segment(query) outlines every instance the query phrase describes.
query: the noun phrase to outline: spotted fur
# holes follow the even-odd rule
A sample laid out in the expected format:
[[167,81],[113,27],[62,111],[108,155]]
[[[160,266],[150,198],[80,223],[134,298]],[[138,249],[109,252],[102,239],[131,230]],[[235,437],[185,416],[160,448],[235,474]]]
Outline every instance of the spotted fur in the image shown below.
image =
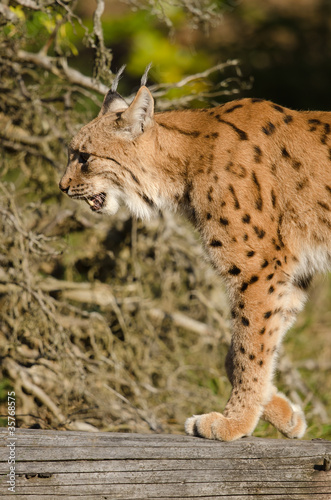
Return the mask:
[[308,288],[314,273],[329,269],[331,256],[331,112],[297,112],[260,99],[242,99],[211,109],[174,111],[154,114],[152,95],[143,85],[130,106],[114,89],[108,93],[98,117],[81,129],[70,144],[68,165],[59,187],[72,198],[85,199],[96,212],[114,214],[123,201],[136,216],[147,218],[163,208],[179,209],[188,215],[198,229],[212,263],[227,284],[231,305],[233,328],[232,344],[226,359],[227,373],[233,387],[231,396],[223,412],[190,417],[185,424],[187,434],[228,441],[251,434],[261,416],[290,438],[303,436],[306,426],[303,412],[274,387],[272,380],[277,354],[282,338],[303,306]]

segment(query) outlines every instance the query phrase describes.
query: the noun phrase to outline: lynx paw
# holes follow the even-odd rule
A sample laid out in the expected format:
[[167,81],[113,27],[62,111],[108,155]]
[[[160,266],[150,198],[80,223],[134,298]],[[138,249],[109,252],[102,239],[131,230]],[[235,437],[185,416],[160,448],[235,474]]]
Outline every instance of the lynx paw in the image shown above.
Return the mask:
[[301,438],[304,434],[307,427],[304,414],[302,410],[299,406],[294,404],[281,393],[276,393],[271,400],[266,406],[264,410],[263,418],[272,424],[284,435],[289,438]]
[[292,438],[299,438],[303,437],[307,427],[304,414],[301,408],[297,405],[291,404],[293,412],[291,418],[286,427],[284,433],[287,437]]
[[185,423],[185,430],[188,435],[203,437],[209,439],[215,439],[223,441],[231,441],[250,434],[254,429],[249,430],[243,421],[239,421],[224,417],[221,413],[214,412],[205,414],[188,418]]

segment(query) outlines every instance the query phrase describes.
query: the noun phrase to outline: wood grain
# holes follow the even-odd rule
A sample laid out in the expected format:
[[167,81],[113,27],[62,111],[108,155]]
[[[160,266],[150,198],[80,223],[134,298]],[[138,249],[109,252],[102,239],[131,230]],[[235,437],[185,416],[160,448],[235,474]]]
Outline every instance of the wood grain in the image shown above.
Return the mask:
[[289,499],[306,500],[331,500],[331,442],[319,440],[313,441],[299,441],[246,438],[230,443],[224,443],[179,435],[104,433],[16,429],[16,484],[15,493],[8,492],[6,481],[9,470],[8,461],[8,434],[6,429],[0,429],[0,497],[5,498],[46,500],[117,499],[137,500],[158,499],[234,499],[285,500]]

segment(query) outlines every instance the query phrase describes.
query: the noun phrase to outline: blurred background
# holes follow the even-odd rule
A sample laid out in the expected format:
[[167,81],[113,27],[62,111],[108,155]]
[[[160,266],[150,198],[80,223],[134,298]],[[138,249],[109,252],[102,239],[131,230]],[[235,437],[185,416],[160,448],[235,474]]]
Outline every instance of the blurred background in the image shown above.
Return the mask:
[[[179,79],[188,73],[200,72],[215,64],[232,59],[239,59],[244,81],[252,81],[251,90],[245,89],[244,96],[256,96],[275,101],[295,109],[313,109],[330,110],[331,48],[331,3],[327,0],[298,0],[291,2],[284,0],[230,0],[183,2],[182,8],[175,7],[179,2],[156,2],[152,1],[144,3],[106,1],[103,21],[105,44],[112,49],[112,68],[118,68],[123,64],[128,64],[125,82],[129,92],[133,91],[129,76],[138,79],[147,63],[153,61],[152,79],[169,83]],[[92,19],[94,2],[79,1],[78,10],[83,19]],[[80,68],[86,70],[86,62],[93,68],[93,53],[86,50],[81,52]],[[134,4],[138,11],[131,11]]]
[[[76,1],[54,0],[3,1],[0,6],[0,170],[0,227],[0,403],[1,425],[7,425],[7,391],[14,390],[17,396],[17,424],[24,427],[142,432],[181,432],[188,415],[223,409],[231,390],[225,374],[224,361],[230,340],[229,309],[223,285],[207,263],[196,232],[182,217],[167,213],[147,223],[133,219],[124,208],[112,219],[94,216],[82,205],[69,200],[58,191],[58,182],[67,162],[67,146],[72,136],[97,113],[105,93],[122,64],[127,64],[118,92],[131,99],[147,64],[152,63],[148,84],[155,97],[157,110],[216,105],[235,98],[252,96],[268,99],[290,108],[331,110],[331,3],[326,0],[178,0]],[[309,424],[306,438],[331,438],[331,346],[330,277],[316,278],[306,308],[287,336],[276,376],[278,386],[305,409]],[[277,438],[278,433],[268,424],[261,422],[254,435]]]

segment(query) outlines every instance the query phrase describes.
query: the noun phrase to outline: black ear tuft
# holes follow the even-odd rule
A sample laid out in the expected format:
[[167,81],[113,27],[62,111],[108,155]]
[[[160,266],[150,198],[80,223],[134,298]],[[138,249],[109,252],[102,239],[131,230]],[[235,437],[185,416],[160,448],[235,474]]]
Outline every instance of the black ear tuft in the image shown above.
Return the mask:
[[118,84],[126,65],[123,65],[117,73],[114,78],[111,88],[108,92],[105,97],[100,111],[98,116],[101,116],[109,112],[116,112],[120,110],[124,110],[129,106],[126,102],[117,91]]
[[141,79],[141,86],[146,86],[148,77],[148,74],[152,65],[152,63],[148,63],[150,64],[147,66]]
[[112,84],[111,88],[111,92],[115,93],[117,89],[120,79],[126,67],[126,65],[122,65],[122,66],[119,70],[115,76],[113,81]]

